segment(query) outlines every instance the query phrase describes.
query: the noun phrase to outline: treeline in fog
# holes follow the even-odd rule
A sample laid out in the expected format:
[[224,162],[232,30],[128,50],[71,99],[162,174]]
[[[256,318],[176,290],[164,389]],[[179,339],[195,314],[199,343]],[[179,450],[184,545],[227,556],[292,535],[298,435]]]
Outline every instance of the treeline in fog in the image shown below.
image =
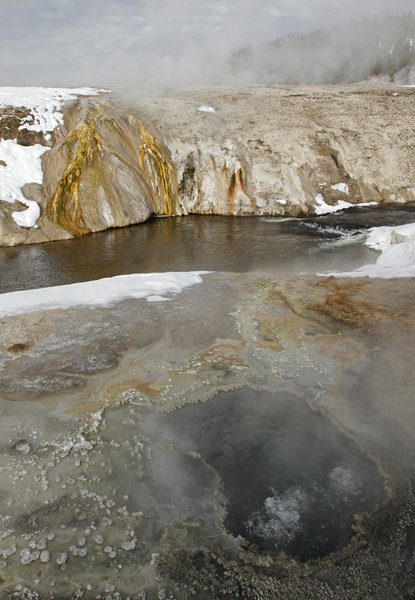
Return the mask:
[[402,83],[415,83],[415,17],[411,12],[400,16],[392,16],[384,18],[366,18],[358,22],[354,22],[327,30],[317,30],[308,34],[297,34],[265,44],[246,47],[235,53],[231,60],[231,69],[234,76],[238,81],[272,84],[308,83],[315,84],[358,82],[363,80]]

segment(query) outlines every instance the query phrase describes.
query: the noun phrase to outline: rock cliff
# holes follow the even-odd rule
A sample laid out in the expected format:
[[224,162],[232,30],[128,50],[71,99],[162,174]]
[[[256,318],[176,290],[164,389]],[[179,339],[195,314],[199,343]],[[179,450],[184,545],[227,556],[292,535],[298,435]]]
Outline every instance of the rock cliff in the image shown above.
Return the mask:
[[27,198],[40,203],[42,215],[34,227],[24,229],[17,226],[10,217],[10,207],[8,216],[3,215],[1,232],[3,245],[24,242],[29,243],[73,237],[96,231],[142,222],[153,214],[177,214],[177,174],[166,150],[137,117],[117,108],[103,98],[95,99],[80,99],[64,108],[64,124],[53,131],[51,149],[43,155],[42,164],[44,174],[42,186],[26,185],[24,191]]
[[415,200],[415,183],[413,175],[415,164],[414,89],[358,86],[270,87],[261,86],[247,89],[213,89],[151,100],[137,100],[129,104],[132,110],[137,110],[145,121],[158,127],[178,169],[179,201],[184,211],[219,214],[247,214],[305,216],[342,206],[341,202],[357,203],[370,202],[407,202]]
[[[415,103],[415,89],[407,87],[331,86],[259,86],[250,88],[207,88],[145,99],[132,91],[120,91],[66,102],[62,109],[63,123],[46,136],[24,128],[28,115],[24,107],[5,110],[0,114],[0,136],[24,146],[42,144],[48,149],[42,156],[43,183],[27,183],[22,189],[24,197],[39,204],[41,216],[33,226],[19,227],[14,216],[23,206],[0,197],[0,245],[11,245],[74,237],[91,232],[142,222],[154,214],[188,214],[311,216],[366,202],[382,203],[415,201]],[[7,153],[0,163],[0,170],[7,165]]]

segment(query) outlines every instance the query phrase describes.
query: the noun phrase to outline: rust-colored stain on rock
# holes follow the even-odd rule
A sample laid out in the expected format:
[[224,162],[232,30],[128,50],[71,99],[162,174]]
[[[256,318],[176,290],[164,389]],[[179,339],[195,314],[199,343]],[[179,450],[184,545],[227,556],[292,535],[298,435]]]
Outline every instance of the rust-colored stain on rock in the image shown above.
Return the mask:
[[391,310],[381,304],[371,301],[363,300],[359,300],[354,297],[362,288],[366,282],[361,282],[339,283],[335,280],[329,278],[318,281],[316,285],[326,287],[328,291],[324,302],[314,302],[309,304],[308,308],[327,315],[337,321],[350,326],[357,326],[367,324],[375,321],[383,317],[391,316]]

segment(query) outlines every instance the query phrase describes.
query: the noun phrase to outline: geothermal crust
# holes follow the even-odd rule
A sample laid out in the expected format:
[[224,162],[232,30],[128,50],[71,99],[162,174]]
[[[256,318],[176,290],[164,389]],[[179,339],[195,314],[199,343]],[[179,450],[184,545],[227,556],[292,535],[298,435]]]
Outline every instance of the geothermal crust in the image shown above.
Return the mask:
[[[0,516],[1,531],[0,597],[77,598],[106,597],[199,599],[230,598],[303,599],[311,597],[354,600],[410,598],[413,585],[414,522],[412,485],[414,448],[413,427],[413,348],[414,330],[413,283],[411,279],[358,281],[306,276],[286,280],[225,273],[203,274],[203,282],[180,292],[167,302],[129,299],[107,306],[44,311],[2,318],[0,332],[0,359],[3,366],[0,489],[3,500]],[[190,444],[184,431],[183,442],[163,439],[152,425],[151,411],[167,413],[180,420],[180,411],[241,388],[294,396],[339,431],[376,471],[384,492],[372,515],[356,515],[352,543],[332,554],[303,564],[282,553],[264,553],[226,530],[227,497],[220,476]],[[194,504],[187,502],[198,489],[194,477],[200,477],[200,496]]]
[[340,86],[257,86],[249,88],[207,88],[144,98],[137,91],[125,90],[69,101],[62,106],[65,121],[48,136],[24,128],[30,116],[25,108],[2,108],[0,116],[0,136],[4,139],[16,139],[19,145],[41,144],[49,148],[42,156],[43,183],[27,183],[22,190],[26,197],[40,204],[41,217],[33,226],[21,227],[13,220],[12,213],[25,207],[18,202],[11,204],[0,200],[0,245],[13,245],[74,237],[90,232],[142,222],[154,214],[180,215],[189,214],[309,216],[335,210],[353,204],[415,201],[415,187],[412,175],[415,169],[415,118],[414,89],[407,87]]

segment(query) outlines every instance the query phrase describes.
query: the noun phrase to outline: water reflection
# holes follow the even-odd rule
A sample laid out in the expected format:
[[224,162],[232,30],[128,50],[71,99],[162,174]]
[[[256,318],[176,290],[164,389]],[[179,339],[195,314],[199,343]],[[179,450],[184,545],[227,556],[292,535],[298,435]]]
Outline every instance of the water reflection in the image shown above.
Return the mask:
[[47,243],[40,245],[0,248],[0,293],[16,290],[85,281],[129,273],[200,270],[243,272],[254,271],[268,272],[274,275],[280,273],[313,272],[327,270],[351,270],[367,263],[375,262],[377,254],[357,240],[338,248],[326,243],[348,233],[375,225],[400,224],[415,220],[415,207],[401,207],[392,210],[362,209],[307,220],[295,219],[284,220],[264,217],[244,217],[192,216],[169,218],[154,218],[140,225],[93,234],[76,239]]

